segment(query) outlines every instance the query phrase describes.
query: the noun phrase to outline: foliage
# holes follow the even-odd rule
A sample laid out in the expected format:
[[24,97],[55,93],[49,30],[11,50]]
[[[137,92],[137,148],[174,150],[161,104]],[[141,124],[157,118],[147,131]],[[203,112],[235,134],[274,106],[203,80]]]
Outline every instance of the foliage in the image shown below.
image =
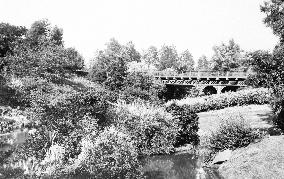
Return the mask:
[[[13,47],[18,40],[22,39],[24,35],[25,35],[27,30],[26,28],[21,26],[17,26],[11,25],[7,23],[0,23],[0,58],[3,57],[4,57],[9,53],[13,53]],[[0,65],[2,65],[1,62]],[[0,69],[2,69],[1,67]]]
[[270,0],[265,2],[264,3],[261,7],[261,11],[266,14],[266,17],[264,18],[264,22],[268,27],[272,28],[274,34],[280,37],[281,44],[283,42],[284,34],[284,23],[283,16],[284,18],[283,11],[283,1],[281,0]]
[[219,46],[213,46],[214,54],[212,58],[212,69],[218,71],[228,71],[240,68],[243,64],[247,64],[245,62],[247,59],[246,54],[243,53],[243,50],[241,50],[239,45],[235,43],[234,39],[230,40],[228,45],[227,45],[223,43]]
[[51,35],[50,40],[55,43],[55,44],[61,46],[59,45],[63,46],[63,29],[60,28],[56,26],[51,30]]
[[159,63],[158,68],[159,70],[163,70],[169,68],[175,67],[176,66],[176,62],[178,58],[178,54],[176,49],[175,46],[169,46],[165,45],[163,46],[162,46],[158,53],[159,59]]
[[248,79],[246,81],[247,84],[250,85],[257,87],[267,87],[274,83],[275,82],[272,78],[271,74],[278,72],[275,70],[278,68],[279,62],[272,62],[276,60],[274,60],[272,54],[267,51],[263,51],[260,50],[253,52],[250,55],[252,60],[250,62],[253,68],[253,71],[257,72],[255,73],[250,75]]
[[137,102],[130,104],[126,104],[122,102],[116,105],[113,110],[114,120],[114,124],[126,134],[127,134],[133,139],[136,149],[137,147],[138,154],[142,156],[147,155],[159,154],[164,153],[169,153],[173,148],[179,128],[177,119],[173,117],[170,113],[166,112],[164,108],[152,105],[147,103],[141,102]]
[[42,19],[36,21],[32,24],[30,29],[28,30],[26,35],[28,44],[33,48],[33,47],[37,47],[41,45],[41,41],[50,41],[59,46],[63,46],[63,30],[57,27],[58,26],[52,27],[51,26],[50,22],[46,19]]
[[68,60],[63,48],[52,44],[44,45],[36,49],[32,49],[28,47],[29,46],[24,44],[20,44],[15,50],[14,56],[9,56],[5,57],[9,63],[9,72],[14,75],[19,77],[32,76],[42,76],[45,74],[54,74],[63,75],[66,73],[66,69],[64,67],[68,65]]
[[128,70],[127,71],[128,73],[143,72],[149,74],[153,74],[153,72],[157,71],[157,69],[154,65],[146,63],[143,59],[141,62],[137,62],[135,61],[127,63]]
[[189,106],[191,111],[195,113],[207,111],[212,110],[222,109],[228,107],[239,105],[260,104],[265,104],[270,102],[271,98],[270,93],[267,89],[263,88],[260,88],[256,89],[251,89],[243,90],[236,92],[231,92],[220,94],[213,94],[213,95],[194,98],[186,98],[186,99],[170,101],[167,105],[169,105],[172,103],[176,103],[181,106],[181,105],[185,105]]
[[194,69],[194,62],[193,57],[189,51],[187,50],[185,50],[180,56],[177,60],[176,65],[174,67],[178,72],[182,72],[191,71]]
[[122,99],[128,102],[132,102],[136,99],[141,99],[146,101],[150,101],[154,103],[158,103],[161,99],[162,95],[165,90],[165,85],[162,84],[157,82],[153,76],[148,74],[144,72],[132,72],[127,75],[123,87],[120,93],[120,99]]
[[202,71],[210,70],[209,69],[209,62],[206,56],[204,55],[202,56],[201,56],[198,60],[197,70]]
[[211,156],[221,151],[228,149],[234,150],[238,148],[245,147],[256,140],[262,138],[263,134],[258,131],[251,128],[249,123],[241,116],[228,116],[225,118],[223,118],[221,123],[217,129],[211,132],[211,133],[208,137],[205,145],[207,146],[211,153]]
[[67,48],[64,50],[66,54],[66,59],[65,57],[66,63],[66,65],[64,65],[65,70],[66,69],[70,69],[71,71],[82,70],[84,66],[84,59],[80,53],[74,48]]
[[103,51],[99,51],[95,58],[94,64],[92,64],[89,75],[89,79],[105,85],[111,90],[113,91],[117,91],[121,90],[122,87],[125,79],[127,75],[127,59],[131,59],[130,58],[131,55],[133,57],[137,55],[133,55],[128,54],[129,57],[125,58],[122,55],[122,47],[116,40],[112,39],[111,38],[111,42],[107,44],[107,48]]
[[75,157],[79,152],[79,142],[81,138],[88,134],[97,122],[102,127],[108,125],[110,122],[106,116],[106,112],[109,104],[106,101],[113,101],[111,93],[101,87],[97,89],[91,88],[75,89],[77,90],[72,89],[69,85],[63,85],[62,81],[60,86],[46,80],[34,80],[24,82],[23,86],[21,90],[25,99],[29,106],[30,118],[39,125],[39,127],[35,135],[31,135],[31,137],[22,149],[27,156],[31,155],[41,159],[44,155],[44,149],[50,146],[53,141],[65,147],[66,147],[66,154],[70,157]]
[[153,65],[157,68],[158,66],[159,60],[158,53],[158,49],[154,46],[150,46],[142,56],[142,60],[145,61],[146,64]]
[[117,128],[112,126],[107,128],[101,133],[97,136],[92,135],[82,140],[81,145],[82,146],[80,155],[78,157],[74,162],[73,166],[69,168],[70,173],[75,171],[76,176],[84,175],[88,174],[97,178],[138,178],[140,174],[140,164],[134,142],[131,137],[126,134],[122,132]]
[[122,46],[122,50],[121,55],[122,53],[122,58],[123,58],[128,62],[134,62],[132,61],[140,62],[141,55],[140,54],[135,48],[134,44],[132,43],[134,42],[129,42],[124,46]]
[[272,89],[273,99],[272,97],[271,104],[274,111],[278,116],[274,120],[274,122],[279,128],[284,129],[283,114],[282,116],[284,103],[283,94],[284,72],[283,74],[284,66],[283,60],[284,54],[283,55],[284,45],[280,45],[274,48],[272,55],[268,52],[262,51],[256,51],[251,54],[252,62],[254,69],[256,73],[249,78],[248,83],[257,86],[264,86]]
[[172,114],[176,120],[178,120],[179,129],[178,134],[176,138],[175,147],[178,147],[183,145],[186,144],[198,145],[199,143],[199,137],[197,133],[199,128],[198,125],[198,117],[196,113],[192,112],[190,108],[186,105],[180,106],[174,103],[172,103],[172,104],[166,107],[166,110]]

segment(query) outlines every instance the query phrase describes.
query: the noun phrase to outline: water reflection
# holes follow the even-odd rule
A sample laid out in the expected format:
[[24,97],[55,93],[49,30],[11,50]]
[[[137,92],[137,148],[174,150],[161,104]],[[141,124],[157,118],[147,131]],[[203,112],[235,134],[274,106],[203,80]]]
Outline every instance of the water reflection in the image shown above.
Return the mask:
[[221,178],[216,170],[208,168],[203,169],[201,166],[201,159],[197,156],[192,154],[184,153],[185,154],[167,155],[162,155],[149,157],[146,161],[147,161],[143,169],[145,173],[147,179],[221,179]]

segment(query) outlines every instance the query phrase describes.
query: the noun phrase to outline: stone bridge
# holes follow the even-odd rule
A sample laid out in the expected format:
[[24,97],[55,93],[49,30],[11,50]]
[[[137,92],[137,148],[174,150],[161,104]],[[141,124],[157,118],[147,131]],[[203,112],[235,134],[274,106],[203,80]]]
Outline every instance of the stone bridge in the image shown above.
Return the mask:
[[236,91],[238,88],[246,86],[245,81],[248,75],[248,73],[244,72],[227,72],[205,71],[192,71],[183,73],[179,73],[162,71],[156,71],[158,72],[154,72],[154,74],[155,78],[159,80],[163,83],[167,85],[176,85],[189,86],[193,86],[207,94],[218,94],[229,91]]

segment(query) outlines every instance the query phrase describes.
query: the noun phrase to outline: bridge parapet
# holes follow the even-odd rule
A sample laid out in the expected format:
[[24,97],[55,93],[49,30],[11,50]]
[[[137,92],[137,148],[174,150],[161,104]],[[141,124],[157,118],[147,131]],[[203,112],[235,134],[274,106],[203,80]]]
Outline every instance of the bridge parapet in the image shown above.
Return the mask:
[[227,72],[211,71],[191,71],[183,73],[179,73],[168,71],[157,71],[153,73],[155,77],[166,78],[170,77],[189,78],[239,78],[246,79],[248,75],[248,73],[247,72],[231,71]]

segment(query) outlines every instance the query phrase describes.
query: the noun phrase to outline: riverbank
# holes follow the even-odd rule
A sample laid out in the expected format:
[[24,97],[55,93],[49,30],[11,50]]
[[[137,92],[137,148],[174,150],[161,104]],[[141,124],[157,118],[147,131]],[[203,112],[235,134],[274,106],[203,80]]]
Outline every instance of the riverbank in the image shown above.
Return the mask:
[[223,119],[229,116],[234,116],[238,115],[248,122],[249,125],[254,129],[264,131],[267,135],[261,140],[256,141],[245,147],[239,148],[233,151],[232,154],[227,161],[219,165],[218,171],[222,177],[231,179],[244,178],[259,178],[263,179],[270,178],[281,178],[284,174],[284,136],[279,133],[272,124],[273,113],[269,105],[249,105],[247,106],[230,107],[224,109],[198,113],[199,119],[199,129],[198,133],[200,136],[200,148],[199,153],[204,155],[208,154],[206,150],[207,140],[208,135],[217,129]]
[[267,178],[272,179],[278,179],[283,178],[284,174],[284,135],[278,136],[270,136],[257,143],[251,144],[249,146],[235,150],[232,155],[228,161],[220,165],[219,170],[220,174],[225,178],[231,179],[248,178],[248,179],[252,178],[267,179]]

